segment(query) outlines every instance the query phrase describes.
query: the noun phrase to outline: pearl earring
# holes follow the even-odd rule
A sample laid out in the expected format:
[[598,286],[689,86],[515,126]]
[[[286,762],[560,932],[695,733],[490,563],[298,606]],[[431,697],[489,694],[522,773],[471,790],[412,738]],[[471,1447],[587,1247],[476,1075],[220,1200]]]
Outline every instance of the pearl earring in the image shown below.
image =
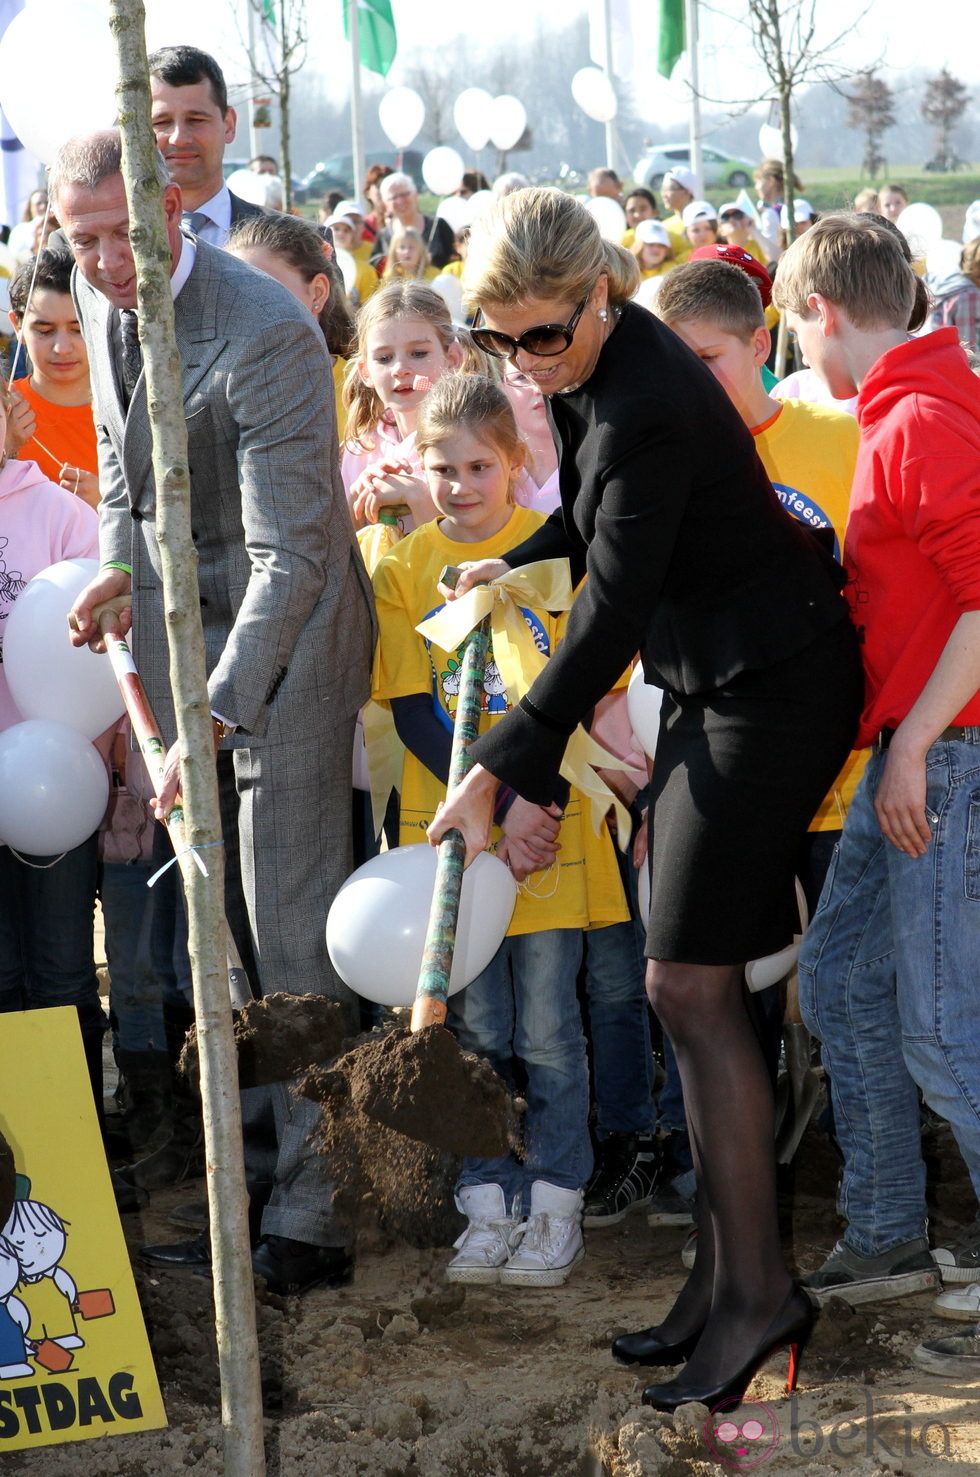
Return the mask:
[[608,318],[608,313],[606,309],[601,309],[598,313],[599,320],[603,322],[606,322]]

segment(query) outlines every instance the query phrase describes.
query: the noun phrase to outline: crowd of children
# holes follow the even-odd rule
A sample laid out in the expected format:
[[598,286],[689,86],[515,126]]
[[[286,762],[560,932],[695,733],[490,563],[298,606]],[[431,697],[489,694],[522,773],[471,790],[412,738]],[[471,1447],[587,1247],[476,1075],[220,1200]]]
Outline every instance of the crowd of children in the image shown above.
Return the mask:
[[[746,425],[785,512],[830,541],[848,569],[854,616],[865,632],[870,701],[855,752],[802,839],[798,871],[814,921],[801,966],[804,1017],[824,1047],[845,1171],[843,1207],[850,1226],[833,1258],[811,1278],[813,1295],[860,1299],[884,1285],[905,1292],[931,1267],[913,1145],[917,1137],[916,1087],[951,1122],[971,1173],[980,1163],[979,1085],[972,1083],[975,1035],[966,1015],[926,1020],[900,959],[876,985],[865,1039],[854,1027],[852,974],[834,959],[856,899],[841,890],[873,851],[882,894],[911,898],[901,861],[938,851],[940,830],[967,864],[964,908],[943,929],[944,959],[977,957],[975,834],[962,797],[980,744],[976,621],[978,384],[962,351],[978,349],[979,242],[966,243],[958,282],[934,293],[932,334],[920,339],[925,291],[892,220],[909,201],[899,185],[882,188],[861,214],[820,217],[799,195],[788,220],[779,161],[764,161],[757,173],[758,204],[698,200],[692,172],[677,166],[662,181],[663,220],[653,193],[640,187],[625,197],[626,245],[640,267],[639,299],[671,328],[722,385]],[[405,752],[398,792],[401,842],[421,842],[445,787],[460,656],[420,635],[416,627],[443,607],[442,566],[497,556],[522,541],[557,508],[558,453],[540,392],[506,360],[482,353],[430,283],[448,246],[397,175],[368,181],[374,217],[356,201],[340,201],[324,214],[336,251],[310,221],[268,213],[238,223],[226,248],[281,283],[319,320],[334,362],[343,485],[357,527],[395,518],[397,531],[371,561],[379,624],[372,699],[389,710]],[[570,786],[558,805],[538,806],[503,788],[497,799],[493,845],[520,884],[514,917],[498,955],[452,1004],[450,1026],[464,1046],[489,1058],[528,1100],[525,1157],[464,1161],[456,1200],[467,1221],[446,1272],[454,1282],[560,1286],[583,1255],[582,1222],[597,1228],[644,1208],[655,1225],[692,1219],[683,1109],[669,1051],[658,1111],[635,910],[636,868],[618,854],[607,823],[595,832],[584,795]],[[44,509],[46,534],[7,519],[5,558],[21,579],[67,553],[94,553],[98,476],[85,349],[70,296],[71,259],[44,250],[13,282],[11,319],[30,357],[30,371],[14,382],[9,405],[0,493],[6,507]],[[816,382],[771,390],[771,282]],[[11,910],[11,899],[56,881],[0,849],[8,880],[4,927],[25,949],[25,919],[43,927],[48,902]],[[539,659],[562,639],[565,615],[526,595],[514,597]],[[980,1289],[975,1232],[935,1256],[953,1279]],[[482,692],[486,728],[516,701],[491,654]],[[857,1062],[888,1041],[888,1091],[871,1103]],[[770,992],[758,1015],[776,1067],[782,1002]],[[868,1153],[883,1110],[903,1154]],[[614,1084],[625,1030],[635,1104]],[[125,955],[111,1002],[132,1021],[137,1006],[124,997]],[[905,413],[898,402],[912,387],[931,410]],[[23,999],[26,986],[5,970],[5,999]],[[932,1354],[935,1359],[980,1358],[980,1347]],[[881,1201],[888,1174],[896,1181],[894,1205]],[[92,1011],[91,979],[86,965],[84,1010]],[[949,431],[939,457],[933,426]],[[90,920],[94,887],[80,905]]]

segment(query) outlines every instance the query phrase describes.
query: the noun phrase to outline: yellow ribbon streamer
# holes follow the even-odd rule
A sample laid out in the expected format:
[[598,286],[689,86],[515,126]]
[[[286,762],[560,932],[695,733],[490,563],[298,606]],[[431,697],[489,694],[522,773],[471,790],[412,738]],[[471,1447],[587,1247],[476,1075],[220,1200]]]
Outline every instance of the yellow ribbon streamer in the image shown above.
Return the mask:
[[[510,570],[488,584],[478,585],[416,626],[418,632],[447,654],[455,653],[478,623],[489,614],[491,618],[492,650],[510,705],[515,706],[544,667],[548,657],[539,649],[522,611],[522,606],[553,612],[569,610],[574,598],[567,559],[551,559]],[[615,809],[619,846],[625,850],[632,827],[627,809],[592,767],[628,771],[631,765],[612,755],[579,725],[570,737],[559,772],[589,799],[592,828],[598,833],[610,807]]]

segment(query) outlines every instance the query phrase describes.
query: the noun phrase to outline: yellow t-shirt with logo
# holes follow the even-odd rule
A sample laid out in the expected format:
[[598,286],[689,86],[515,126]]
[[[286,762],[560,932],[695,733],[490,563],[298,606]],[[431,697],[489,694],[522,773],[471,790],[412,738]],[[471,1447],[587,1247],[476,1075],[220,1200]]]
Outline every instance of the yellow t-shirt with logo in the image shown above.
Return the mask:
[[[774,418],[753,430],[756,448],[783,508],[801,521],[815,527],[833,527],[835,535],[835,554],[840,559],[860,432],[854,417],[833,407],[788,399]],[[810,826],[811,831],[839,830],[868,758],[867,751],[856,751],[850,756]]]
[[[414,627],[444,607],[436,585],[444,565],[498,556],[522,542],[545,520],[541,514],[516,506],[506,526],[489,541],[464,544],[446,537],[439,519],[419,526],[382,559],[373,577],[380,636],[375,658],[372,697],[380,702],[421,693],[430,694],[437,719],[451,732],[458,693],[462,648],[450,654],[426,643]],[[557,928],[589,928],[626,920],[628,913],[612,843],[605,823],[597,835],[591,826],[588,803],[574,787],[565,806],[556,864],[533,874],[520,887],[509,935],[517,935]],[[406,749],[401,787],[400,844],[425,842],[425,832],[445,794],[444,785]],[[566,616],[524,608],[523,614],[539,652],[549,656],[563,633]],[[489,727],[510,708],[491,650],[485,675],[480,732]],[[492,846],[501,838],[500,829],[493,827]]]

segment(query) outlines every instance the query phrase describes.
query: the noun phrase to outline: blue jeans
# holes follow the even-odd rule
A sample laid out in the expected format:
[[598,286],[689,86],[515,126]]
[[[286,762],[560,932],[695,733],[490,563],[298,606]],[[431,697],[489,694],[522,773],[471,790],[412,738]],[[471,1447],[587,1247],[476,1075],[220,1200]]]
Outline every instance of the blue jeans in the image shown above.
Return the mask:
[[515,1085],[514,1058],[521,1065],[526,1082],[525,1161],[521,1165],[512,1154],[496,1159],[465,1159],[457,1188],[483,1184],[501,1184],[508,1204],[522,1194],[526,1211],[532,1181],[540,1179],[558,1187],[575,1190],[585,1185],[592,1168],[592,1152],[588,1129],[589,1092],[586,1050],[575,983],[582,952],[582,932],[575,929],[555,929],[506,938],[490,964],[467,988],[450,999],[448,1021],[462,1048],[486,1057],[506,1082]]
[[645,962],[639,925],[632,920],[591,930],[585,936],[585,978],[591,1039],[597,1139],[601,1142],[613,1133],[652,1134],[656,1122],[652,1095],[654,1075],[647,1000],[645,990]]
[[980,1197],[980,1015],[976,1004],[980,969],[980,728],[971,728],[966,741],[938,742],[928,750],[926,811],[934,836],[924,857],[910,859],[883,838],[872,804],[887,756],[873,756],[851,805],[816,915],[804,939],[799,966],[801,1014],[810,1031],[819,1038],[831,1079],[837,1137],[846,1160],[839,1207],[849,1224],[845,1240],[862,1255],[878,1255],[926,1233],[925,1171],[922,1163],[916,1083],[932,1109],[949,1121],[977,1193]]
[[139,860],[131,862],[107,862],[103,864],[100,894],[105,928],[106,955],[110,974],[110,1008],[116,1046],[123,1051],[165,1051],[167,1046],[162,1006],[162,987],[153,967],[150,948],[153,893],[146,884],[154,869],[153,862]]
[[92,1036],[104,1031],[107,1022],[100,1001],[94,959],[94,912],[96,896],[98,835],[94,835],[50,865],[52,858],[32,857],[22,861],[7,846],[0,846],[0,1012],[46,1007],[76,1006],[82,1032]]

